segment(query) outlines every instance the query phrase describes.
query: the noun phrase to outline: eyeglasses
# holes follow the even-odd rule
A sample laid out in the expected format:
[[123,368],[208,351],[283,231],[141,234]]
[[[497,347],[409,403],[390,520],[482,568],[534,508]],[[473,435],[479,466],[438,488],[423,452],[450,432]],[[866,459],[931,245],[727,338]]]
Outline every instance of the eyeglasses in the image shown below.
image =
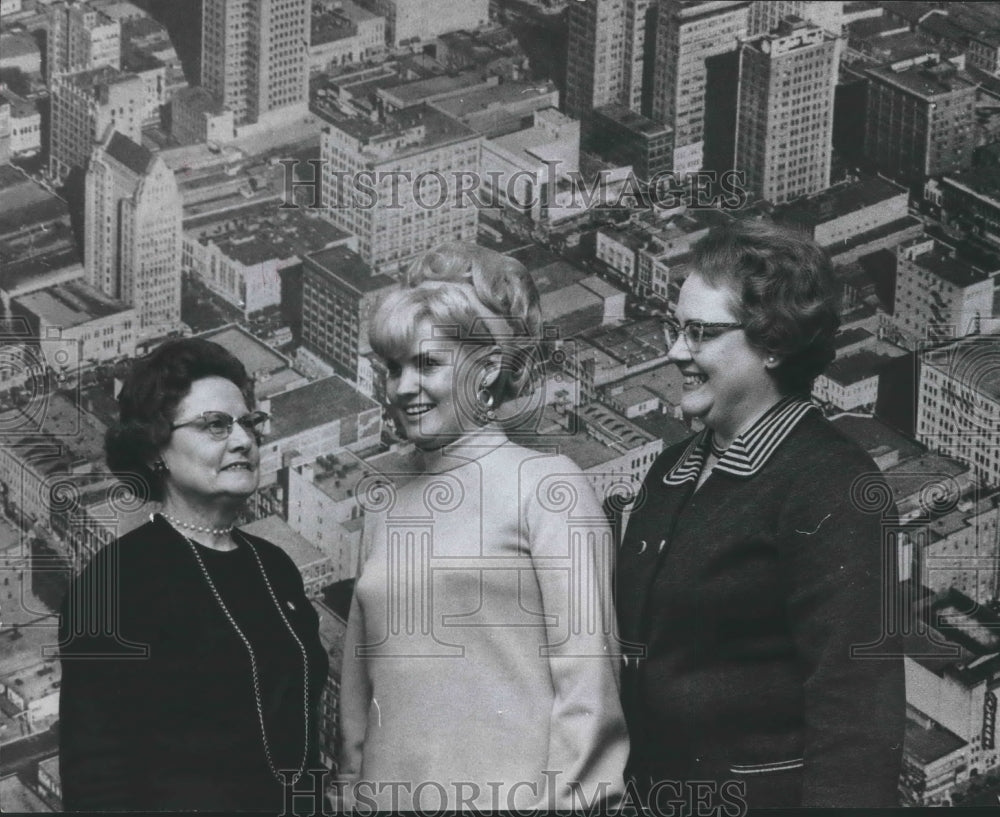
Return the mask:
[[673,317],[663,317],[662,324],[664,335],[668,348],[673,347],[679,337],[683,337],[689,351],[694,354],[699,351],[704,341],[710,341],[729,331],[744,328],[744,324],[735,322],[706,322],[698,320],[687,321],[683,325]]
[[231,435],[234,425],[238,423],[247,433],[252,435],[259,441],[263,435],[264,426],[271,417],[268,413],[261,411],[254,411],[238,418],[233,417],[227,413],[220,411],[205,411],[193,419],[171,425],[171,430],[193,425],[208,433],[211,438],[218,441],[226,439]]

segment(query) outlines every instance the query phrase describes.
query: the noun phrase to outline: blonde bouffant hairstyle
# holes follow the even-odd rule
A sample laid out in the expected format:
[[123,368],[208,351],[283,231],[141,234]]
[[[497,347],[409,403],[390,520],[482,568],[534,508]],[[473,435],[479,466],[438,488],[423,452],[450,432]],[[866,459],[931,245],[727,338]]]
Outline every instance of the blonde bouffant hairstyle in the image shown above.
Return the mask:
[[523,394],[532,382],[546,356],[547,347],[538,291],[526,268],[515,259],[469,242],[452,241],[437,246],[415,260],[408,269],[403,282],[384,297],[372,317],[369,336],[372,349],[385,360],[399,359],[411,348],[420,324],[426,321],[464,342],[499,347],[501,352],[500,374],[489,389],[498,405]]

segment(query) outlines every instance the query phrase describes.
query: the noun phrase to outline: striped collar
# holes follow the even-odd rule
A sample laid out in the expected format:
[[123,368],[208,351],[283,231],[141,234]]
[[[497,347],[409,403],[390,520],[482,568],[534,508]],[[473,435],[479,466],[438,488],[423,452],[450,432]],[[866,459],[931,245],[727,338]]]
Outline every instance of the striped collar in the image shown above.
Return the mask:
[[[768,410],[749,428],[738,436],[712,468],[740,477],[752,477],[763,467],[779,446],[803,417],[812,410],[819,410],[817,405],[798,397],[785,397]],[[693,438],[682,456],[663,478],[664,485],[675,486],[697,480],[707,458],[710,445],[710,430],[706,428]]]

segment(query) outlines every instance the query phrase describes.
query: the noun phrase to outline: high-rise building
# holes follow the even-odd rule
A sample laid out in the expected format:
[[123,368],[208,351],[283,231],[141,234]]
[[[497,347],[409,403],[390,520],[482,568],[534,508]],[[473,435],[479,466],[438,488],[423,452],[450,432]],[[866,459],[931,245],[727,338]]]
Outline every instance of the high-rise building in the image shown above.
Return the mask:
[[46,11],[47,33],[47,77],[49,84],[58,74],[71,73],[106,66],[121,68],[121,26],[118,20],[113,19],[89,2],[67,2],[61,0],[48,6]]
[[411,46],[422,41],[430,40],[449,32],[463,30],[472,31],[489,22],[489,0],[358,0],[360,5],[385,18],[386,43],[393,48]]
[[677,0],[659,0],[656,29],[655,63],[653,81],[652,118],[674,128],[674,173],[685,174],[699,170],[703,167],[705,145],[706,89],[709,83],[709,59],[738,50],[739,40],[747,36],[749,3],[730,0],[707,0],[703,2],[681,2]]
[[371,349],[368,337],[371,317],[380,294],[395,282],[387,276],[372,274],[370,267],[356,254],[346,247],[337,246],[306,255],[303,260],[302,344],[308,351],[333,367],[336,373],[354,382],[360,382],[359,365]]
[[305,106],[308,102],[308,68],[311,9],[309,0],[202,0],[202,85],[233,112],[237,124],[255,123],[268,112],[292,106]]
[[864,144],[865,156],[885,175],[905,184],[921,183],[930,177],[970,168],[976,139],[975,128],[976,84],[961,74],[955,66],[946,61],[932,65],[880,66],[866,71],[869,82]]
[[568,9],[568,34],[566,91],[564,109],[567,114],[579,119],[596,107],[619,102],[624,94],[626,0],[595,0],[585,3],[572,2]]
[[480,172],[480,136],[463,124],[429,106],[420,105],[386,114],[377,122],[363,116],[336,116],[324,127],[321,137],[322,180],[321,191],[324,215],[336,226],[358,237],[358,254],[377,273],[387,273],[400,269],[419,254],[446,240],[475,241],[478,222],[478,207],[461,197],[459,190]]
[[161,158],[117,131],[112,131],[94,152],[86,176],[84,263],[87,280],[97,289],[136,308],[139,319],[141,335],[151,335],[175,329],[180,324],[182,203],[174,175]]
[[1000,413],[1000,366],[1000,337],[993,335],[973,335],[940,347],[923,351],[920,357],[920,369],[916,408],[916,434],[918,441],[932,450],[961,461],[970,467],[977,482],[980,486],[995,487],[1000,485],[1000,424],[996,421]]
[[841,35],[843,26],[844,2],[825,0],[819,2],[815,0],[756,0],[751,3],[748,35],[752,37],[772,31],[785,16],[793,15],[809,22],[837,36]]
[[994,300],[1000,268],[991,269],[978,266],[951,246],[924,235],[900,245],[897,249],[896,285],[892,323],[900,334],[900,342],[913,349],[922,341],[956,338],[981,331],[981,321],[992,318]]
[[833,120],[834,95],[839,63],[840,39],[818,27],[795,17],[786,17],[772,32],[743,43],[740,50],[739,94],[734,167],[746,174],[746,187],[752,193],[776,204],[819,191],[829,186]]
[[655,38],[655,30],[654,26],[656,5],[655,0],[626,0],[624,54],[622,89],[620,102],[635,112],[648,116],[650,111],[652,55]]
[[53,177],[64,179],[74,167],[83,169],[96,145],[105,139],[109,127],[116,130],[135,142],[141,142],[141,130],[144,112],[145,89],[142,79],[132,74],[124,73],[110,65],[97,68],[55,76],[51,88],[51,123],[49,161],[49,171]]

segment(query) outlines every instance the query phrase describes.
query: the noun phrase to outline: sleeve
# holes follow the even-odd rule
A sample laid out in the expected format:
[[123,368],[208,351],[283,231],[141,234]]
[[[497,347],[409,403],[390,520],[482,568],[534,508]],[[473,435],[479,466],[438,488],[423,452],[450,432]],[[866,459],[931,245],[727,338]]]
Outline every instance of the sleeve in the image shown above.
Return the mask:
[[[357,646],[363,643],[365,630],[364,615],[357,593],[357,584],[362,575],[359,569],[348,618],[341,669],[341,685],[339,707],[338,781],[347,788],[343,807],[347,808],[350,802],[350,785],[357,780],[360,774],[372,692],[366,665],[357,655]],[[372,513],[365,516],[362,534],[362,555],[370,551],[372,530],[380,518],[378,514]]]
[[[118,607],[118,623],[130,621],[133,609],[123,592],[115,605],[108,589],[122,587],[107,551],[103,553],[71,584],[61,610],[59,639],[61,664],[60,713],[60,771],[63,801],[66,810],[134,810],[144,802],[148,773],[143,774],[143,711],[155,692],[147,688],[149,657],[148,645],[136,641],[134,628],[109,626],[108,612]],[[128,640],[120,636],[127,631]]]
[[550,784],[555,784],[555,801],[548,800],[547,807],[579,809],[596,802],[607,809],[621,800],[624,791],[623,772],[628,753],[627,732],[620,702],[618,668],[611,586],[613,543],[606,517],[583,473],[566,457],[546,461],[545,475],[527,481],[535,487],[525,499],[530,551],[541,591],[543,612],[547,619],[546,649],[555,693],[550,720],[548,772]]
[[[866,473],[865,465],[812,455],[823,464],[795,481],[781,523],[782,538],[788,545],[788,614],[804,675],[805,746],[802,803],[803,807],[897,807],[905,716],[905,696],[902,644],[886,625],[898,588],[895,548],[883,544],[881,514],[866,512],[852,491],[855,478]],[[870,464],[869,478],[880,479],[876,465]]]

